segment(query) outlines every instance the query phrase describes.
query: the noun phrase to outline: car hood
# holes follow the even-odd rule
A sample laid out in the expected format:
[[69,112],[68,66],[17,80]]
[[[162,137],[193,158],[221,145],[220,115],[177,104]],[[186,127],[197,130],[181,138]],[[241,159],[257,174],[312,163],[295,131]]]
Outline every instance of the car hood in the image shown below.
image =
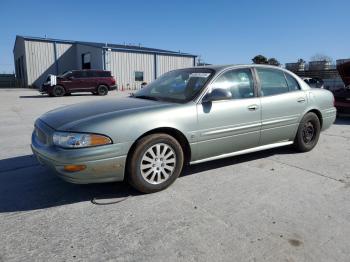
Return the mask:
[[46,113],[39,118],[51,127],[57,130],[65,130],[67,127],[75,125],[84,121],[91,120],[108,115],[119,115],[130,114],[130,113],[143,111],[149,109],[168,107],[172,105],[171,103],[129,97],[125,98],[110,98],[97,101],[84,102],[79,104],[71,105],[52,110]]

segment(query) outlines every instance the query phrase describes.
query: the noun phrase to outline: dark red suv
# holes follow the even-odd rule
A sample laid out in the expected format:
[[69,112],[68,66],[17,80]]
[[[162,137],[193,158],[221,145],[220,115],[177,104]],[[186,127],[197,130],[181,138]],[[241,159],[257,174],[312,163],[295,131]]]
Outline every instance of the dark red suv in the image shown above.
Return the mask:
[[49,75],[47,80],[40,89],[40,92],[49,94],[51,96],[59,96],[68,95],[75,92],[90,92],[97,95],[107,95],[108,91],[117,89],[116,82],[110,71],[98,70],[72,70],[64,73],[64,74],[57,76]]

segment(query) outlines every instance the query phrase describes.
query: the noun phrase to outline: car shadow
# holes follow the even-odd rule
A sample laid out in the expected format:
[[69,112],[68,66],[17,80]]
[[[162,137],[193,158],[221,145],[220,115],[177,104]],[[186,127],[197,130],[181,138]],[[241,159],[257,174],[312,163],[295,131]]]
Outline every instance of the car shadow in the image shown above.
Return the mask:
[[[32,154],[23,156],[0,160],[0,213],[26,211],[42,209],[81,202],[89,201],[94,204],[101,204],[99,205],[111,204],[125,200],[130,197],[141,195],[142,194],[132,188],[126,182],[98,184],[80,185],[68,183],[60,179],[51,171],[40,165]],[[217,168],[256,160],[278,154],[288,154],[295,153],[288,147],[283,148],[273,149],[255,153],[223,159],[185,167],[183,172],[180,178]]]
[[198,173],[227,166],[248,162],[270,157],[274,155],[297,154],[297,152],[290,146],[286,146],[284,147],[276,148],[247,154],[215,160],[185,167],[182,176],[186,176]]
[[[45,94],[41,95],[41,94],[37,95],[30,95],[24,96],[26,95],[19,96],[19,98],[54,98],[56,97],[51,97]],[[62,97],[72,97],[87,96],[96,96],[90,93],[74,93],[76,94],[67,95]],[[57,97],[60,98],[61,98],[61,97]]]

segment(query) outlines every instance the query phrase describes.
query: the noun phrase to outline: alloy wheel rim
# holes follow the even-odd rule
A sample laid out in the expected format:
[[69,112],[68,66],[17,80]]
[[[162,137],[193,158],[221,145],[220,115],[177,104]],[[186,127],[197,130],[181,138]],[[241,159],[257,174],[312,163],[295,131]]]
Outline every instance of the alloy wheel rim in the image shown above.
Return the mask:
[[146,150],[141,159],[140,169],[142,177],[150,184],[160,184],[168,180],[174,172],[176,164],[176,156],[175,152],[172,147],[164,143],[157,143]]
[[106,94],[106,89],[104,88],[100,88],[100,92],[102,95]]
[[61,88],[57,88],[56,90],[56,94],[60,96],[61,95],[63,94],[63,90]]
[[303,132],[303,139],[306,144],[310,144],[314,139],[315,135],[315,129],[313,123],[309,121],[310,122],[305,123],[303,129],[302,134]]

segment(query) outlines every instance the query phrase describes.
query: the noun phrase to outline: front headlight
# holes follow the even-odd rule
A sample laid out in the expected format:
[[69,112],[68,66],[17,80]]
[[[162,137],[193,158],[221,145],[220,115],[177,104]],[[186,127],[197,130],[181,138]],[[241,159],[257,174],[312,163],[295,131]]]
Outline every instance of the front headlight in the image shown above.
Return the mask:
[[55,132],[53,136],[53,143],[58,146],[65,148],[80,148],[98,146],[110,144],[112,144],[112,140],[108,137],[103,135],[94,134],[82,133],[60,132]]

